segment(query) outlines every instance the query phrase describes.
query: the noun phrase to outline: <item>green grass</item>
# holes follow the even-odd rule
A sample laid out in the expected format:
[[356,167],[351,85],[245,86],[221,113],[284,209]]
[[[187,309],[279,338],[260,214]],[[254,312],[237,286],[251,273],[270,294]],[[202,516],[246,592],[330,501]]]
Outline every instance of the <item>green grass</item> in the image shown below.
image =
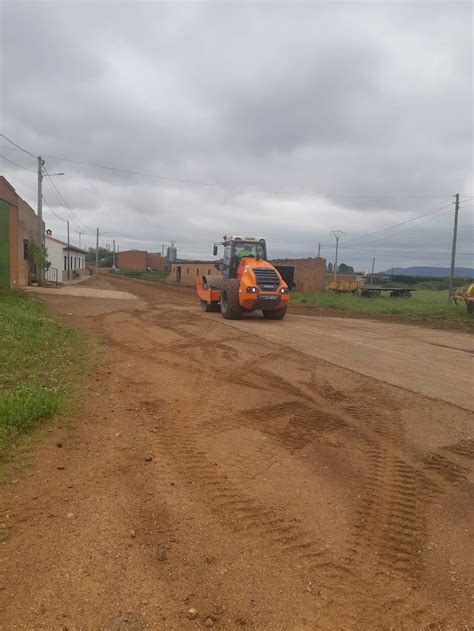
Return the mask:
[[117,275],[129,278],[135,278],[143,280],[146,280],[162,284],[166,284],[168,279],[168,272],[155,271],[147,272],[143,272],[123,269],[112,272]]
[[71,392],[71,384],[80,372],[87,352],[78,332],[61,326],[53,316],[49,314],[41,303],[31,298],[16,293],[0,293],[0,457],[4,454],[11,443],[18,435],[33,428],[42,420],[51,418],[66,408]]
[[350,294],[336,294],[330,291],[318,294],[308,293],[295,293],[291,295],[291,303],[315,307],[371,314],[377,316],[391,316],[414,321],[419,320],[428,321],[442,325],[452,325],[456,327],[474,330],[474,318],[468,314],[464,303],[450,305],[447,301],[448,291],[419,290],[414,292],[411,298],[392,298],[388,294],[373,298],[368,298]]

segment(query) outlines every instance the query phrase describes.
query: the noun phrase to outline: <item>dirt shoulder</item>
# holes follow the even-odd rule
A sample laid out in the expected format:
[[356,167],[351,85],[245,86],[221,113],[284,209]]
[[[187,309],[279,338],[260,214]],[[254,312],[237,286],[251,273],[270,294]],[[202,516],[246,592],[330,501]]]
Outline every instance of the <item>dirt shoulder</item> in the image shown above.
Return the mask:
[[443,320],[438,320],[427,318],[410,319],[392,316],[384,316],[365,312],[306,306],[297,304],[290,304],[289,311],[298,315],[317,317],[321,316],[328,317],[373,320],[377,321],[399,323],[404,325],[465,332],[465,333],[474,334],[473,326],[468,326],[462,322]]
[[2,515],[6,536],[0,551],[0,629],[44,628],[163,629],[236,628],[272,629],[464,628],[471,620],[473,467],[472,414],[448,403],[420,396],[331,364],[297,350],[202,316],[188,292],[116,278],[104,284],[138,295],[138,301],[44,295],[48,307],[98,341],[103,351],[102,367],[90,377],[89,391],[70,431],[63,425],[51,431],[37,452],[33,471],[11,480],[2,490]]

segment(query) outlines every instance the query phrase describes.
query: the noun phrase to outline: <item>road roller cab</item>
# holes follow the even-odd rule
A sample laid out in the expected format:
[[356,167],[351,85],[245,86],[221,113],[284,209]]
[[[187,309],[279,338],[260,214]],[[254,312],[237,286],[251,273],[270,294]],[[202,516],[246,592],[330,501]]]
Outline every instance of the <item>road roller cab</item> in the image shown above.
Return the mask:
[[268,262],[265,239],[253,237],[224,237],[223,241],[214,245],[214,257],[218,254],[219,245],[224,248],[222,261],[216,274],[199,276],[197,282],[197,291],[204,311],[221,311],[223,316],[228,319],[238,319],[245,313],[262,310],[264,317],[271,319],[281,319],[285,316],[289,297],[288,288],[277,269]]

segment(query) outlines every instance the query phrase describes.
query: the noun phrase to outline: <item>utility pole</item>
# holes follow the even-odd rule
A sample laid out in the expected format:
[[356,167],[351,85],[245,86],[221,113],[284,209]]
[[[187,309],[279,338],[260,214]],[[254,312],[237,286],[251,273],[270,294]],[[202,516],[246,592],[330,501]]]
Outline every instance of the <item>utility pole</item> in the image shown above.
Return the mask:
[[112,269],[114,270],[116,269],[115,252],[115,239],[113,239],[113,260]]
[[318,258],[320,258],[321,244],[319,241],[318,246]]
[[96,275],[98,275],[99,261],[99,228],[97,228],[96,231]]
[[70,263],[71,259],[70,254],[70,237],[69,220],[67,220],[67,246],[68,244],[67,253],[67,279],[69,282],[70,278],[70,267],[71,267]]
[[459,192],[455,196],[455,210],[454,221],[453,238],[452,249],[451,264],[449,282],[448,303],[451,303],[453,299],[454,279],[455,271],[456,246],[457,238],[458,216],[459,212]]
[[370,284],[373,285],[374,270],[375,262],[375,257],[373,257],[372,264],[371,276],[371,280]]
[[38,163],[37,167],[38,173],[37,210],[38,217],[39,231],[39,242],[42,246],[44,242],[43,235],[43,229],[42,222],[43,224],[42,215],[42,192],[43,170],[43,166],[45,162],[39,155],[37,159]]
[[[44,160],[39,156],[37,157],[38,163],[37,167],[38,171],[37,211],[38,219],[38,240],[40,247],[44,247],[44,234],[43,230],[42,207],[42,192],[43,170]],[[44,269],[37,269],[36,271],[38,279],[39,284],[42,284]]]
[[80,231],[76,231],[79,236],[79,248],[81,248],[81,236],[85,234],[85,233]]
[[165,244],[162,244],[161,253],[162,258],[164,258],[165,252]]
[[337,277],[338,257],[338,246],[340,237],[346,235],[344,234],[346,233],[341,230],[335,230],[330,232],[330,234],[334,236],[336,239],[336,251],[335,255],[334,276],[335,281]]

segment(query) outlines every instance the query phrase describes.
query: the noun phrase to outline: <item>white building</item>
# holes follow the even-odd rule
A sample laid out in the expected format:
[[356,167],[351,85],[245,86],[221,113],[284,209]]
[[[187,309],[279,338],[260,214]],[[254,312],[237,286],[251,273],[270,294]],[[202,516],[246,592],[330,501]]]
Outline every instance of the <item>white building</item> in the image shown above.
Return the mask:
[[49,234],[45,234],[45,243],[47,251],[47,259],[50,263],[50,267],[46,275],[46,280],[57,282],[66,282],[69,280],[75,280],[86,273],[86,263],[85,259],[86,251],[72,245],[70,245],[53,237]]

